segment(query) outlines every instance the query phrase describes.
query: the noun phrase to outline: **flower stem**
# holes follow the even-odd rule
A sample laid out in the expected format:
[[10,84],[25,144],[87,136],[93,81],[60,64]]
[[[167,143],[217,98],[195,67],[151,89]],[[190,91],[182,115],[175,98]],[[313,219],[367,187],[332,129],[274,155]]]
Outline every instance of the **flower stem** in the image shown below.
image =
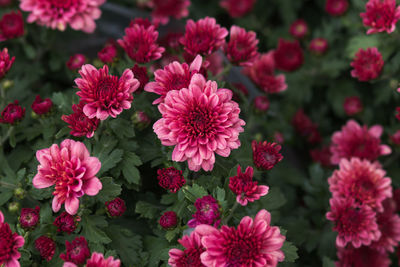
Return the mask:
[[223,224],[226,225],[233,216],[234,212],[237,208],[238,207],[238,203],[236,200],[234,204],[230,210],[230,214],[226,218],[222,220]]

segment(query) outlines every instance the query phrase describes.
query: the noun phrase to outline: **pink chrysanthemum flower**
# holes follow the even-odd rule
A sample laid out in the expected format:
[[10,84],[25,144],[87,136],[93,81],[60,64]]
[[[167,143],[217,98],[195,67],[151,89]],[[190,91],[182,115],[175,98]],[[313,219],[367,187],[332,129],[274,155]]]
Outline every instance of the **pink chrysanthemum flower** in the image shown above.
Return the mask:
[[340,16],[344,14],[347,10],[349,5],[348,0],[326,0],[325,7],[326,12],[330,14],[332,16]]
[[145,91],[154,93],[160,95],[160,97],[152,102],[154,104],[158,104],[162,102],[166,96],[169,91],[175,90],[179,90],[183,88],[188,88],[193,75],[199,72],[202,64],[202,57],[198,55],[190,65],[184,63],[182,64],[176,61],[173,62],[164,67],[164,69],[159,69],[154,72],[155,81],[147,84],[144,89]]
[[0,124],[14,124],[20,121],[24,118],[25,114],[25,108],[22,108],[19,104],[18,100],[16,100],[12,103],[9,103],[4,109],[1,113],[0,118]]
[[79,72],[82,78],[75,79],[75,83],[80,90],[76,94],[81,97],[81,100],[84,104],[83,109],[84,114],[90,119],[97,118],[101,120],[105,120],[110,116],[114,118],[125,109],[130,109],[133,98],[133,93],[138,89],[139,85],[138,80],[134,78],[133,72],[129,69],[125,70],[120,78],[117,76],[111,75],[107,72],[109,71],[107,64],[98,70],[93,66],[89,64],[85,64]]
[[2,50],[0,50],[0,81],[10,69],[13,64],[15,60],[15,57],[10,58],[7,47]]
[[256,2],[256,0],[221,0],[220,2],[220,6],[225,9],[226,9],[230,16],[234,18],[237,18],[242,17],[251,12]]
[[252,141],[253,159],[254,163],[256,167],[261,169],[268,170],[272,169],[275,165],[283,159],[283,157],[279,152],[281,148],[281,146],[275,143],[270,143],[266,141],[262,142],[258,142],[254,140]]
[[274,56],[276,68],[280,70],[291,72],[296,70],[302,66],[304,61],[303,51],[298,41],[291,41],[285,40],[280,37],[277,49],[274,52]]
[[347,97],[344,102],[343,105],[345,112],[348,116],[351,116],[359,113],[363,110],[363,106],[361,100],[358,96],[354,96],[350,97]]
[[102,254],[103,253],[93,252],[91,256],[87,261],[86,263],[86,267],[120,267],[120,265],[121,263],[119,259],[114,259],[114,257],[110,256],[108,258],[104,258],[104,255]]
[[161,47],[157,44],[158,32],[156,31],[154,26],[145,27],[145,26],[137,24],[133,24],[125,29],[125,36],[121,39],[117,40],[118,44],[123,48],[130,58],[138,63],[145,63],[161,58],[162,54],[165,50],[165,48]]
[[22,36],[24,33],[24,20],[20,11],[16,12],[12,12],[4,14],[2,18],[0,20],[0,42],[3,41],[10,39],[16,38]]
[[362,128],[355,120],[349,120],[346,125],[342,127],[342,131],[338,131],[333,134],[331,148],[332,156],[331,160],[333,164],[338,164],[342,158],[349,159],[353,157],[357,157],[361,159],[367,159],[370,161],[375,161],[380,155],[387,155],[391,153],[391,150],[389,146],[381,144],[380,136],[382,135],[383,129],[380,125],[375,125],[368,129],[365,125]]
[[300,39],[307,35],[308,31],[308,27],[306,22],[302,19],[298,19],[292,23],[290,27],[289,32],[292,36],[298,39]]
[[270,106],[270,102],[267,96],[256,96],[253,101],[255,109],[260,112],[264,112],[268,110]]
[[106,0],[76,0],[64,1],[42,0],[21,0],[20,6],[21,10],[30,13],[27,19],[28,23],[36,22],[37,24],[62,31],[66,29],[68,25],[75,30],[81,30],[87,33],[93,33],[96,27],[95,20],[101,17],[101,12],[100,7]]
[[52,208],[54,212],[58,212],[63,204],[65,204],[65,208],[68,213],[72,215],[76,214],[79,207],[79,198],[85,194],[92,196],[96,195],[102,188],[102,184],[99,179],[95,176],[102,166],[97,157],[90,157],[89,152],[84,144],[70,139],[66,139],[60,145],[54,144],[49,148],[38,150],[36,153],[36,157],[40,164],[38,167],[38,172],[32,180],[34,187],[39,189],[48,187],[55,185],[54,197],[52,204]]
[[378,77],[383,67],[384,63],[382,56],[376,47],[368,48],[364,50],[360,48],[358,52],[356,53],[354,58],[350,65],[354,68],[351,72],[351,76],[358,79],[360,81],[369,81],[374,79]]
[[329,47],[328,41],[324,38],[316,38],[312,39],[308,47],[311,52],[317,55],[321,55],[325,53]]
[[227,29],[217,24],[215,18],[206,17],[195,22],[191,19],[187,21],[185,34],[180,40],[181,44],[183,45],[186,52],[195,57],[197,54],[206,55],[211,53],[217,50],[225,44],[225,38],[228,34]]
[[381,252],[372,248],[369,246],[362,246],[359,248],[355,248],[349,244],[346,248],[338,248],[337,256],[339,260],[335,263],[336,267],[389,267],[391,263],[389,256],[386,252]]
[[17,249],[21,248],[25,242],[24,238],[16,233],[12,233],[9,224],[4,221],[4,216],[0,210],[0,265],[4,265],[6,267],[20,267],[20,264],[18,260],[21,256]]
[[106,210],[107,208],[107,213],[110,217],[114,218],[116,217],[120,217],[125,213],[126,209],[126,205],[124,200],[118,197],[110,201],[105,202]]
[[203,197],[196,200],[194,204],[196,208],[196,213],[191,216],[194,218],[188,221],[188,226],[192,228],[196,227],[198,225],[203,224],[212,225],[216,227],[218,227],[220,223],[220,208],[218,203],[217,200],[210,195],[208,195]]
[[64,232],[68,234],[70,234],[75,231],[78,223],[77,216],[73,216],[66,212],[63,212],[54,220],[53,225],[57,227],[57,231],[60,232]]
[[35,240],[35,247],[39,252],[41,257],[47,261],[51,261],[52,257],[53,258],[56,248],[56,244],[54,240],[46,236],[43,235],[41,236]]
[[79,54],[76,54],[72,55],[66,63],[66,66],[71,70],[75,70],[79,69],[85,64],[86,60],[87,60],[85,55],[81,54],[77,53]]
[[349,160],[342,158],[339,164],[339,170],[335,170],[332,176],[327,180],[330,186],[329,188],[334,198],[349,198],[354,199],[356,204],[361,205],[367,205],[378,211],[383,211],[382,201],[388,198],[392,198],[392,193],[391,180],[389,177],[385,177],[386,172],[382,169],[380,167],[378,163],[372,163],[367,160],[361,160],[357,158],[352,158]]
[[224,157],[228,157],[232,149],[236,149],[240,146],[239,133],[244,132],[242,127],[246,123],[239,118],[240,109],[237,103],[231,100],[233,92],[228,89],[218,89],[216,81],[206,81],[204,77],[200,74],[195,74],[192,79],[188,88],[170,91],[158,108],[163,117],[155,123],[153,128],[163,145],[171,146],[175,146],[172,156],[172,160],[179,162],[188,160],[189,169],[193,171],[199,171],[201,168],[206,171],[212,171],[215,160],[215,153]]
[[393,135],[389,135],[391,142],[396,145],[400,145],[400,130],[397,130]]
[[284,260],[285,256],[281,249],[286,237],[281,235],[279,227],[270,225],[271,217],[270,213],[265,210],[260,210],[254,219],[247,216],[243,218],[237,228],[231,227],[224,225],[220,230],[208,225],[201,225],[195,228],[195,232],[199,233],[201,237],[201,244],[205,247],[206,251],[201,254],[201,261],[206,266],[222,267],[227,266],[257,266],[274,267]]
[[201,237],[196,231],[192,231],[190,235],[186,235],[177,241],[184,247],[183,251],[179,249],[173,249],[169,250],[169,257],[168,264],[173,267],[183,267],[187,266],[196,267],[206,267],[201,262],[200,257],[201,253],[203,253],[205,249],[201,243]]
[[173,211],[167,211],[163,213],[159,220],[159,224],[163,229],[170,230],[174,229],[177,225],[178,223],[178,219],[177,214]]
[[187,17],[189,13],[188,9],[191,3],[190,0],[149,0],[151,1],[147,4],[153,9],[151,15],[155,24],[167,24],[169,21],[169,17],[173,17],[177,19],[184,18],[182,17]]
[[181,170],[177,170],[177,169],[173,167],[168,167],[170,168],[165,168],[157,170],[157,178],[161,187],[168,190],[172,193],[176,193],[184,185],[185,185],[186,181],[183,175]]
[[113,41],[113,42],[106,44],[104,48],[100,51],[97,53],[98,57],[102,62],[106,64],[108,63],[112,63],[115,59],[117,55],[117,47],[114,40]]
[[23,208],[21,209],[21,213],[19,218],[19,222],[22,228],[27,231],[32,230],[39,224],[40,218],[40,207],[36,205],[35,209],[29,208]]
[[269,192],[269,187],[264,185],[258,185],[258,181],[253,181],[253,168],[248,166],[243,174],[239,165],[237,171],[237,176],[230,177],[229,182],[229,187],[233,193],[237,196],[236,201],[243,206],[246,206],[248,202],[253,202],[256,200],[260,199],[260,197],[265,195]]
[[83,112],[84,103],[80,102],[78,105],[74,104],[72,106],[73,113],[69,115],[62,115],[61,119],[70,125],[67,126],[71,129],[70,134],[78,137],[85,136],[88,138],[94,137],[94,133],[98,126],[100,120],[95,117],[91,119],[86,116]]
[[345,247],[348,243],[353,245],[354,247],[358,248],[362,245],[370,245],[372,241],[376,241],[380,239],[381,233],[376,222],[376,213],[367,205],[360,206],[355,204],[354,199],[336,198],[332,198],[330,201],[331,210],[326,214],[326,218],[334,223],[334,227],[333,230],[338,232],[336,240],[336,245],[339,247]]
[[303,109],[299,109],[295,114],[292,119],[292,124],[294,127],[297,133],[298,133],[303,137],[307,138],[307,141],[312,144],[316,144],[321,142],[321,136],[318,129],[318,125],[313,122],[308,115],[305,114]]
[[[80,236],[80,237],[76,237],[72,242],[66,241],[65,242],[66,249],[65,253],[60,254],[60,258],[66,262],[70,262],[79,265],[83,265],[90,256],[90,250],[88,246],[88,244],[85,238],[86,237]],[[64,267],[66,266],[64,263]]]
[[44,115],[50,112],[53,105],[52,99],[48,98],[43,99],[39,96],[41,95],[37,95],[34,101],[31,106],[32,110],[38,115]]
[[366,4],[366,12],[359,14],[363,20],[363,25],[371,28],[367,30],[367,34],[371,34],[385,31],[390,34],[395,30],[396,24],[400,17],[400,6],[396,6],[396,0],[369,0]]
[[223,47],[229,61],[235,64],[242,66],[251,66],[256,59],[259,55],[257,46],[259,41],[256,37],[256,33],[252,31],[247,31],[243,28],[233,25],[230,30],[230,38],[228,43]]

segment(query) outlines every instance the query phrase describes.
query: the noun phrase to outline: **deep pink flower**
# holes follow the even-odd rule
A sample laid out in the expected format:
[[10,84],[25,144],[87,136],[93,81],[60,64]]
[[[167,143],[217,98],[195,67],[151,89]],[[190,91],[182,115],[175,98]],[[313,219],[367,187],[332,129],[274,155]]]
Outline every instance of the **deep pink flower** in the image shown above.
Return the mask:
[[88,118],[97,118],[101,120],[105,120],[110,116],[114,118],[125,109],[130,109],[133,98],[132,93],[138,89],[139,83],[130,69],[125,69],[121,77],[110,75],[109,70],[107,65],[104,65],[103,68],[97,70],[94,66],[86,63],[79,72],[81,78],[75,79],[75,83],[80,90],[76,94],[81,97],[81,100],[84,104],[83,111]]
[[164,212],[162,216],[160,218],[159,223],[161,227],[168,230],[173,229],[177,226],[178,222],[178,218],[176,213],[173,211],[166,211],[168,212]]
[[64,2],[49,0],[21,0],[20,6],[21,10],[30,13],[27,19],[28,24],[35,22],[39,25],[42,25],[53,29],[57,29],[64,32],[68,25],[75,30],[81,30],[87,33],[93,33],[96,27],[95,20],[101,17],[101,12],[100,7],[106,0],[72,0]]
[[351,76],[358,79],[360,81],[367,81],[372,80],[378,77],[383,67],[384,63],[382,56],[376,47],[371,48],[367,48],[366,50],[360,48],[358,52],[356,53],[354,58],[350,65],[354,68],[351,72]]
[[52,204],[52,210],[57,213],[65,202],[65,208],[68,213],[72,215],[76,214],[79,207],[79,198],[85,194],[92,196],[96,195],[102,188],[102,184],[99,179],[95,176],[102,166],[97,157],[90,157],[89,152],[83,143],[69,139],[65,139],[60,145],[54,144],[49,148],[41,149],[36,152],[36,157],[40,164],[38,167],[38,172],[32,180],[34,187],[39,189],[49,187],[55,184],[54,196]]
[[259,144],[258,142],[254,140],[252,141],[253,159],[254,163],[256,167],[261,169],[268,170],[272,169],[275,165],[283,159],[283,157],[279,152],[281,148],[281,146],[275,143],[270,143],[266,141],[262,142],[260,140]]
[[292,124],[294,127],[297,133],[298,133],[303,137],[307,138],[307,141],[312,144],[316,144],[320,142],[321,142],[321,138],[320,134],[318,130],[318,126],[313,122],[311,120],[304,112],[304,110],[300,109],[295,113],[295,114],[292,119]]
[[107,208],[107,213],[112,217],[119,217],[123,215],[125,213],[126,209],[125,201],[122,199],[118,197],[114,199],[115,200],[105,202],[106,210]]
[[120,265],[121,263],[119,259],[114,259],[114,257],[110,256],[109,257],[105,259],[103,253],[93,252],[91,256],[87,261],[85,266],[88,267],[120,267]]
[[370,161],[375,161],[379,156],[391,154],[391,149],[389,146],[381,144],[380,136],[382,135],[383,129],[381,125],[375,125],[368,129],[365,125],[362,128],[355,120],[349,120],[346,125],[342,127],[342,131],[338,131],[333,134],[331,148],[332,156],[331,160],[333,164],[338,164],[341,158],[349,159],[353,157],[357,157],[361,159],[367,159]]
[[143,111],[138,110],[132,115],[131,119],[137,129],[142,130],[146,128],[150,125],[151,121],[151,120],[147,114]]
[[76,237],[72,242],[66,241],[65,240],[66,252],[61,254],[60,253],[60,258],[66,262],[70,262],[74,263],[78,265],[84,264],[86,261],[90,256],[90,252],[86,239],[82,236],[78,237]]
[[116,57],[117,55],[117,48],[115,44],[111,43],[109,43],[100,51],[97,53],[98,57],[102,62],[106,64],[108,63],[112,63]]
[[[206,56],[202,68],[200,71],[201,75],[202,74],[206,77],[207,74],[206,71],[209,71],[215,76],[219,74],[223,71],[224,67],[224,57],[222,53],[218,51]],[[207,65],[208,62],[208,67]]]
[[325,146],[320,149],[317,148],[315,149],[310,150],[310,155],[313,161],[316,162],[320,163],[322,166],[327,167],[331,167],[333,166],[331,162],[331,155],[330,148],[329,146]]
[[233,92],[228,89],[218,89],[216,81],[206,81],[204,77],[200,74],[195,74],[192,78],[189,87],[178,90],[169,91],[163,103],[158,106],[158,108],[163,117],[153,125],[154,131],[163,144],[169,146],[175,146],[172,156],[172,160],[179,162],[188,160],[189,169],[193,171],[199,171],[201,168],[206,171],[212,171],[215,160],[215,153],[224,157],[228,157],[232,149],[236,149],[240,146],[239,133],[244,132],[242,127],[246,123],[239,118],[240,109],[237,103],[231,100]]
[[53,257],[55,252],[56,246],[56,244],[54,240],[46,236],[43,235],[41,236],[35,240],[35,247],[39,252],[41,257],[47,261],[50,261]]
[[25,109],[18,105],[18,100],[15,100],[14,102],[7,105],[1,113],[0,119],[0,123],[7,124],[13,124],[23,119],[25,115]]
[[50,98],[43,99],[39,96],[41,95],[37,95],[34,101],[31,106],[32,109],[36,114],[41,115],[47,114],[51,109],[53,105],[53,104]]
[[19,252],[18,253],[18,248],[22,247],[25,241],[24,238],[16,233],[12,233],[12,232],[8,223],[4,222],[4,216],[0,210],[0,265],[5,265],[5,267],[20,267],[20,264],[18,260],[21,256]]
[[75,70],[79,69],[85,64],[86,60],[86,59],[85,55],[81,54],[74,54],[76,55],[72,55],[66,63],[67,67],[71,70]]
[[308,27],[306,22],[302,19],[298,19],[292,23],[290,27],[289,32],[292,36],[298,39],[300,39],[307,35],[308,33]]
[[389,136],[391,141],[396,145],[400,145],[400,130],[397,130],[394,134]]
[[150,27],[150,26],[154,26],[156,30],[158,26],[154,24],[148,19],[146,18],[137,17],[130,21],[129,27],[131,27],[136,24],[140,26],[144,26],[146,29]]
[[400,6],[396,6],[396,0],[369,0],[366,4],[366,12],[359,14],[363,20],[364,26],[369,27],[367,34],[371,34],[385,31],[390,34],[395,30],[396,24],[400,17]]
[[26,231],[33,230],[38,224],[40,220],[40,207],[36,205],[35,209],[29,208],[23,208],[21,209],[21,213],[19,218],[19,222],[22,228],[26,230]]
[[337,253],[339,261],[335,263],[337,267],[389,267],[391,263],[389,256],[386,252],[381,252],[372,248],[369,246],[362,246],[359,248],[355,248],[349,244],[346,248],[339,248]]
[[216,227],[218,227],[220,223],[220,215],[221,215],[219,210],[220,208],[218,203],[216,199],[215,199],[210,195],[208,195],[203,197],[196,200],[194,204],[196,208],[196,213],[191,216],[194,218],[188,221],[188,226],[192,228],[196,227],[198,225],[203,224],[212,225]]
[[12,0],[0,0],[0,7],[4,7],[10,5],[12,2]]
[[142,25],[137,24],[133,24],[125,29],[125,36],[121,39],[117,40],[118,44],[123,48],[130,58],[138,63],[145,63],[161,58],[162,54],[166,49],[162,47],[159,47],[157,43],[158,33],[153,25],[147,28]]
[[367,160],[361,160],[357,158],[352,158],[349,160],[342,158],[339,164],[339,170],[335,170],[332,175],[328,180],[330,186],[329,188],[334,198],[340,198],[353,199],[357,205],[367,205],[380,212],[383,211],[382,203],[384,199],[393,197],[392,196],[391,178],[385,176],[386,172],[376,163],[372,163]]
[[149,81],[149,79],[146,67],[142,67],[137,64],[135,64],[131,69],[133,73],[135,78],[139,81],[140,85],[138,91],[136,91],[136,92],[144,90],[145,87]]
[[83,109],[84,103],[80,102],[78,105],[74,104],[72,106],[73,113],[69,115],[62,115],[61,119],[70,125],[67,126],[71,129],[70,134],[78,137],[85,136],[89,138],[93,137],[94,133],[97,128],[100,121],[99,119],[95,118],[90,119],[83,113]]
[[223,47],[229,61],[233,63],[242,66],[251,66],[256,59],[259,55],[258,50],[258,45],[257,47],[259,41],[256,37],[256,33],[252,31],[247,31],[243,28],[233,25],[230,30],[230,38],[228,43]]
[[230,16],[234,18],[237,18],[242,17],[249,13],[253,8],[255,3],[256,3],[256,0],[221,0],[220,2],[220,6],[225,9],[226,9]]
[[237,196],[236,201],[243,206],[246,206],[248,202],[253,202],[256,200],[260,199],[260,197],[265,195],[269,192],[269,187],[264,185],[258,185],[258,181],[253,181],[253,168],[248,166],[243,174],[240,166],[238,166],[237,175],[229,178],[229,187],[233,193]]
[[180,40],[181,44],[183,45],[186,52],[195,57],[197,54],[206,55],[211,53],[217,50],[225,44],[225,38],[228,34],[227,29],[222,27],[218,24],[214,18],[207,17],[196,22],[190,19],[186,22],[186,29],[185,34]]
[[356,205],[354,199],[350,198],[349,199],[343,198],[332,198],[330,201],[331,210],[326,214],[326,218],[334,223],[334,227],[333,230],[338,232],[336,240],[336,245],[339,247],[345,247],[348,243],[353,245],[356,249],[363,245],[370,245],[372,241],[376,241],[380,239],[381,233],[376,222],[376,214],[370,206],[366,205]]
[[153,101],[153,104],[157,104],[162,103],[166,96],[168,92],[175,90],[180,90],[184,88],[188,88],[192,78],[194,74],[198,73],[201,67],[202,63],[202,57],[198,55],[190,65],[184,63],[182,64],[176,61],[173,62],[164,67],[164,69],[160,69],[154,72],[155,81],[147,84],[144,89],[145,91],[154,93],[161,96],[159,98]]
[[10,39],[19,37],[23,35],[24,33],[24,20],[20,11],[16,12],[12,12],[4,14],[2,18],[0,20],[0,42],[3,41]]
[[237,228],[231,227],[224,225],[220,230],[208,225],[201,225],[195,228],[195,232],[199,233],[201,237],[201,242],[206,250],[200,255],[202,263],[206,266],[224,267],[225,266],[257,266],[274,267],[284,260],[285,256],[281,249],[286,237],[281,235],[279,227],[270,225],[271,220],[271,216],[269,212],[263,209],[257,213],[254,220],[247,216],[243,218]]
[[177,169],[173,167],[171,167],[167,168],[159,169],[157,172],[158,175],[157,178],[161,187],[168,190],[172,193],[176,193],[184,185],[185,185],[186,181],[182,174],[182,171]]
[[349,5],[348,0],[326,0],[325,8],[326,12],[330,14],[332,16],[340,16],[344,14],[347,10]]
[[316,38],[312,39],[308,47],[311,52],[317,55],[321,55],[325,53],[329,47],[328,41],[324,38]]
[[206,267],[201,263],[200,256],[205,250],[201,242],[201,237],[195,230],[188,235],[185,235],[177,241],[184,247],[184,250],[176,249],[169,249],[169,257],[168,264],[173,267]]
[[267,96],[258,96],[254,98],[254,107],[259,111],[266,111],[268,110],[270,106],[270,102]]
[[68,234],[70,234],[76,230],[77,225],[77,221],[75,217],[66,212],[63,212],[54,220],[53,225],[55,225],[57,227],[57,231],[60,232],[64,232]]
[[277,49],[274,52],[274,56],[276,68],[281,70],[290,72],[298,69],[303,64],[304,60],[303,51],[298,41],[297,40],[293,41],[288,41],[281,38],[280,37]]
[[10,58],[10,56],[8,53],[8,49],[6,48],[2,49],[4,50],[0,50],[0,81],[10,69],[13,64],[15,60],[15,57]]
[[344,102],[343,107],[347,115],[350,116],[360,113],[363,109],[363,106],[361,100],[358,96],[353,96],[351,97],[347,97]]
[[155,24],[167,24],[169,20],[169,17],[173,17],[177,19],[184,18],[182,17],[187,17],[189,13],[188,9],[191,3],[190,0],[150,0],[148,5],[153,9],[151,15]]

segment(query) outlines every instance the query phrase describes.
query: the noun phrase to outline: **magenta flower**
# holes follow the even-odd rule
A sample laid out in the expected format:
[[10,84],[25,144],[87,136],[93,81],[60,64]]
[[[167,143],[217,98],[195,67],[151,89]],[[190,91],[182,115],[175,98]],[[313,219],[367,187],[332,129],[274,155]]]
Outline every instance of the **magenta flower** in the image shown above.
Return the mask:
[[251,31],[245,32],[247,31],[243,28],[233,25],[230,30],[230,39],[228,43],[224,47],[224,51],[226,54],[229,61],[233,63],[242,66],[251,66],[255,60],[259,57],[258,49],[258,45],[259,41],[256,36],[255,32]]
[[237,103],[231,100],[232,96],[232,92],[228,89],[218,89],[215,81],[206,81],[204,77],[200,74],[195,74],[192,78],[191,82],[188,88],[184,88],[179,91],[175,90],[168,92],[164,101],[158,108],[163,117],[155,123],[153,128],[163,145],[171,146],[175,146],[172,156],[172,160],[179,162],[188,161],[189,169],[198,172],[201,168],[206,171],[212,171],[215,160],[215,153],[224,157],[228,157],[232,149],[236,149],[240,146],[240,142],[238,138],[240,132],[244,132],[242,127],[246,123],[239,118],[240,109]]
[[366,4],[366,12],[359,14],[363,20],[364,26],[369,27],[367,34],[371,34],[385,31],[390,34],[395,30],[397,21],[400,19],[400,6],[396,6],[396,0],[369,0]]
[[21,257],[20,252],[18,252],[18,248],[22,247],[25,242],[24,238],[16,233],[12,233],[9,224],[4,221],[4,216],[0,210],[0,266],[4,265],[6,267],[20,267],[20,264],[18,260]]
[[131,108],[131,102],[133,101],[133,97],[132,93],[138,89],[139,85],[138,80],[134,78],[133,72],[129,69],[125,70],[120,78],[117,77],[108,73],[109,70],[107,64],[98,70],[93,66],[88,64],[82,66],[82,68],[79,72],[82,78],[75,79],[75,83],[80,90],[76,94],[81,97],[81,101],[84,102],[83,111],[86,116],[91,119],[96,117],[101,120],[105,120],[110,116],[114,118],[124,110]]
[[169,250],[169,257],[168,264],[173,267],[181,267],[185,266],[198,267],[204,267],[205,265],[201,263],[200,255],[204,252],[205,249],[201,243],[201,237],[196,231],[192,231],[190,235],[186,235],[177,241],[184,247],[183,251],[179,249],[173,249]]
[[195,214],[192,215],[193,219],[189,220],[188,222],[188,226],[192,228],[193,228],[201,224],[214,225],[212,226],[218,227],[220,223],[220,208],[218,203],[217,200],[210,195],[208,195],[201,198],[199,198],[195,201],[194,205],[197,209]]
[[169,20],[169,17],[173,17],[177,19],[184,18],[182,17],[187,17],[189,13],[188,9],[191,3],[190,0],[149,0],[148,5],[153,9],[151,15],[155,24],[161,23],[162,24],[167,24]]
[[119,259],[115,259],[111,256],[107,257],[109,258],[104,258],[104,256],[102,253],[94,252],[93,252],[91,256],[87,261],[86,263],[86,267],[119,267],[121,263]]
[[36,157],[40,164],[38,167],[38,172],[32,180],[34,187],[39,189],[48,187],[55,185],[54,197],[52,204],[52,208],[54,212],[58,212],[63,204],[65,204],[65,208],[68,213],[72,215],[76,214],[79,207],[79,198],[85,194],[92,196],[96,195],[102,188],[102,184],[99,179],[95,176],[102,166],[97,157],[90,157],[89,152],[84,144],[70,139],[66,139],[60,145],[54,144],[49,148],[36,151]]

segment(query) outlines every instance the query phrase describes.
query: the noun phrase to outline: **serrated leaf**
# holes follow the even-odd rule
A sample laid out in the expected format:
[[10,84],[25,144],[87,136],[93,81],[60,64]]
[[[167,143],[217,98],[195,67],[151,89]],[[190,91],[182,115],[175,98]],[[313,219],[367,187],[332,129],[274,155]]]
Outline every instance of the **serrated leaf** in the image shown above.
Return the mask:
[[193,184],[192,186],[185,185],[187,186],[182,187],[182,191],[186,198],[192,202],[194,203],[198,198],[202,198],[204,196],[208,195],[208,192],[202,187],[197,184]]
[[291,242],[285,241],[281,249],[283,252],[285,256],[285,262],[295,262],[295,261],[298,257],[297,250],[298,250]]
[[54,190],[54,188],[50,187],[48,188],[40,189],[32,188],[29,192],[29,193],[34,199],[39,200],[47,199],[52,197],[52,193]]
[[141,160],[140,159],[135,153],[131,152],[127,152],[124,154],[124,158],[122,162],[122,172],[125,179],[131,184],[136,184],[136,185],[140,183],[140,175],[139,170],[134,166],[138,166],[142,164]]
[[130,121],[120,118],[112,120],[109,123],[109,125],[113,132],[121,139],[126,138],[130,138],[135,136],[133,125]]
[[286,199],[282,193],[279,188],[275,187],[270,189],[268,193],[268,194],[260,199],[260,203],[261,201],[262,203],[263,208],[269,211],[271,210],[275,210],[279,208],[285,204],[286,203]]
[[100,202],[104,203],[107,201],[113,200],[115,198],[120,195],[122,190],[121,185],[118,185],[120,184],[114,182],[112,177],[104,177],[100,179],[100,180],[102,184],[102,188],[96,197]]
[[227,208],[227,201],[225,200],[225,196],[226,194],[224,189],[219,187],[217,187],[214,191],[214,195],[216,199],[224,210]]
[[98,243],[107,244],[111,242],[112,241],[107,235],[101,228],[106,228],[108,224],[104,216],[92,215],[85,215],[87,216],[82,216],[82,235],[89,241]]
[[13,191],[0,191],[1,192],[0,195],[0,206],[4,205],[13,195]]
[[168,241],[169,242],[170,242],[175,238],[178,233],[180,233],[180,229],[179,228],[175,228],[175,229],[167,231],[165,235],[165,237]]
[[140,216],[144,218],[151,219],[155,218],[158,214],[159,212],[158,208],[154,205],[150,203],[142,201],[138,201],[136,205],[135,212],[139,214],[140,214]]
[[101,168],[101,172],[99,173],[103,173],[107,171],[116,166],[116,164],[122,160],[123,150],[121,149],[114,149],[110,154],[106,155],[107,154],[101,154],[103,155],[99,156],[99,160],[100,160],[102,165]]
[[346,52],[349,58],[353,58],[360,48],[365,49],[371,47],[378,47],[379,45],[379,39],[377,35],[368,35],[362,34],[364,35],[360,35],[352,37],[349,41],[346,48]]

